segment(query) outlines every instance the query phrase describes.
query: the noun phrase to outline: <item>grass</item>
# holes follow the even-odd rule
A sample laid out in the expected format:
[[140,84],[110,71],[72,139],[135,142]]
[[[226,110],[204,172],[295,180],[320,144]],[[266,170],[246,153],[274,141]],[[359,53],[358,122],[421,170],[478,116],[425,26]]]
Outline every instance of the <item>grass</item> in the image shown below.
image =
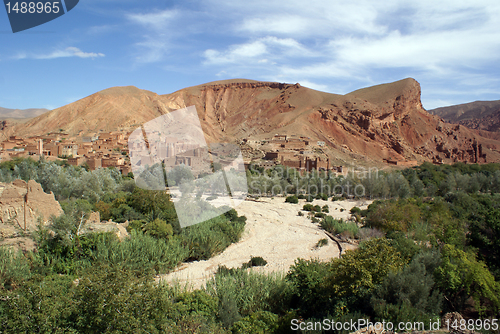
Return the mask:
[[358,238],[359,228],[356,223],[352,222],[344,222],[341,218],[340,220],[332,218],[331,216],[327,216],[321,220],[320,225],[323,229],[335,235],[340,234],[347,237],[352,238]]
[[328,245],[328,239],[324,238],[322,239],[320,239],[317,243],[315,247],[318,248]]

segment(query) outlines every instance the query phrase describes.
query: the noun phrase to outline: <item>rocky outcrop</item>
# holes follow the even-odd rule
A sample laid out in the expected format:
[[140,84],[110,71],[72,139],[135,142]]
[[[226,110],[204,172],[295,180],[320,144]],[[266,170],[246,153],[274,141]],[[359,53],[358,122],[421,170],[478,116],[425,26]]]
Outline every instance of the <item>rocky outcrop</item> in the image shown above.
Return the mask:
[[29,231],[33,231],[37,229],[39,218],[43,224],[47,223],[51,216],[58,216],[63,213],[61,207],[54,197],[53,193],[48,194],[44,192],[40,184],[32,180],[28,182],[21,180],[16,180],[10,184],[0,183],[0,224],[2,228],[0,233],[4,237],[8,237],[9,231],[13,231],[12,228],[25,229]]

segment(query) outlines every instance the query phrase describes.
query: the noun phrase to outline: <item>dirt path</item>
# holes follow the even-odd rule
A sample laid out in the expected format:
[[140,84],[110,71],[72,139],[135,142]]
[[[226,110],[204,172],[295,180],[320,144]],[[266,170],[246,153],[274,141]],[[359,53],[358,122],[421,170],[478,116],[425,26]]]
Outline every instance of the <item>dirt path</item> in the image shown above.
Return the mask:
[[[318,249],[315,246],[319,240],[327,237],[317,224],[311,223],[310,219],[304,216],[298,216],[298,211],[305,205],[305,200],[299,200],[299,204],[284,203],[284,198],[263,198],[256,201],[246,201],[236,208],[239,215],[247,216],[247,224],[241,240],[237,243],[230,246],[222,253],[208,260],[182,264],[175,272],[160,277],[168,282],[176,282],[196,288],[203,286],[207,279],[213,276],[219,265],[223,265],[229,268],[239,267],[244,263],[249,261],[251,256],[262,256],[267,262],[267,266],[252,269],[267,273],[274,272],[287,272],[297,258],[327,260],[340,255],[337,245],[329,239],[329,244]],[[328,201],[316,200],[311,204],[320,206],[329,205],[330,215],[339,218],[349,219],[349,211],[352,207],[357,206],[363,209],[371,202],[367,201]],[[352,249],[356,247],[348,244],[341,244],[344,250]]]

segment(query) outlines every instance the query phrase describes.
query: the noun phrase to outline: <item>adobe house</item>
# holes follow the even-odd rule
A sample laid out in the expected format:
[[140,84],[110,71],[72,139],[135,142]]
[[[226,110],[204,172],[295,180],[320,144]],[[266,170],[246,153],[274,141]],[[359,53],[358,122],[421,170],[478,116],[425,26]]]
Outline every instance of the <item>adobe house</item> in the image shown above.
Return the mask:
[[286,141],[287,139],[287,135],[280,135],[276,134],[273,138],[272,140],[275,141]]
[[17,143],[12,141],[4,141],[6,142],[2,142],[2,144],[1,144],[3,149],[5,150],[14,149],[14,147],[17,147]]
[[86,162],[86,158],[82,156],[76,156],[78,157],[73,157],[68,159],[68,164],[72,165],[73,166],[78,166],[84,164]]
[[265,168],[269,168],[273,167],[277,165],[277,162],[275,161],[264,161],[260,163],[259,166]]
[[90,170],[94,170],[102,167],[102,159],[97,157],[91,157],[93,158],[88,158],[86,161],[89,166]]
[[58,155],[63,156],[77,156],[78,154],[78,145],[73,143],[64,143],[66,144],[61,144],[57,145],[58,147]]

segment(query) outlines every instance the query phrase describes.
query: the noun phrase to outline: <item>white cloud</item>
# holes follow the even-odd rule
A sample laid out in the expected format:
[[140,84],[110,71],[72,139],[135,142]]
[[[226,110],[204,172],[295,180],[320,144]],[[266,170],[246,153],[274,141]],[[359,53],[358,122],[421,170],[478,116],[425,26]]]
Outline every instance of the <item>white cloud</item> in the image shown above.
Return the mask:
[[68,57],[91,58],[105,57],[105,54],[101,53],[85,52],[75,47],[67,47],[66,49],[56,50],[48,54],[36,54],[20,53],[13,58],[16,59],[51,59]]
[[212,5],[225,7],[234,11],[234,35],[239,37],[246,36],[249,41],[218,48],[212,48],[204,52],[205,65],[217,66],[218,71],[223,64],[227,73],[255,77],[258,64],[260,76],[287,78],[292,82],[302,79],[312,82],[338,79],[367,84],[378,83],[379,79],[372,80],[372,75],[383,71],[395,73],[400,72],[403,78],[409,73],[417,73],[428,78],[459,76],[478,71],[480,77],[486,78],[489,74],[478,70],[496,62],[500,55],[500,45],[498,19],[500,15],[500,4],[488,0],[475,2],[444,0],[444,4],[429,0],[415,2],[390,0],[382,2],[376,2],[365,0],[356,2],[320,0],[309,1],[291,0],[285,5],[279,1],[257,0],[237,5],[227,0],[206,0]]
[[299,84],[305,87],[320,91],[324,91],[324,92],[328,91],[328,86],[326,85],[316,83],[306,80],[298,80]]
[[130,13],[126,14],[126,19],[135,25],[139,25],[139,29],[134,28],[139,35],[138,40],[133,46],[138,50],[134,59],[139,63],[152,63],[159,62],[165,59],[173,44],[172,40],[180,35],[185,34],[179,27],[178,23],[182,21],[182,16],[186,14],[179,10],[169,10],[158,11],[147,13]]
[[277,64],[270,59],[284,58],[292,56],[309,57],[314,56],[314,53],[309,50],[292,38],[286,38],[284,39],[271,36],[262,38],[246,43],[233,45],[224,51],[220,51],[209,49],[204,52],[204,56],[207,64],[231,64],[244,63],[248,64],[248,62],[263,64],[268,64],[272,66]]
[[162,11],[147,13],[132,13],[126,15],[129,20],[135,23],[158,30],[162,30],[167,26],[175,19],[179,17],[180,13],[176,10],[166,10]]

